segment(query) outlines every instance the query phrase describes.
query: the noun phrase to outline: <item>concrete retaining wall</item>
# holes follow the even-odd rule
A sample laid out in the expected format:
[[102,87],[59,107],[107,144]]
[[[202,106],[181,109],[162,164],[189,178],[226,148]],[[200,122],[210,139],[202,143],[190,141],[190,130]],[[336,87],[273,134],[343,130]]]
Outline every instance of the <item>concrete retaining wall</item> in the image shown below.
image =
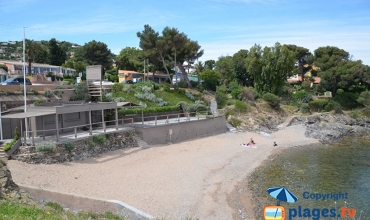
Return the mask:
[[103,213],[109,211],[127,218],[128,219],[138,220],[145,219],[153,219],[153,217],[148,214],[141,211],[135,208],[120,201],[114,200],[105,200],[96,198],[57,192],[58,191],[46,190],[29,186],[17,185],[22,189],[32,196],[34,200],[39,202],[43,204],[47,202],[55,202],[59,204],[64,208],[68,208],[73,211],[87,211],[97,213]]
[[207,136],[222,133],[227,131],[226,121],[224,117],[216,117],[218,118],[213,118],[196,121],[183,122],[175,124],[171,124],[153,127],[147,128],[135,127],[136,132],[144,141],[150,145],[157,144],[166,144],[170,142],[169,130],[172,129],[171,143],[176,143],[188,140]]

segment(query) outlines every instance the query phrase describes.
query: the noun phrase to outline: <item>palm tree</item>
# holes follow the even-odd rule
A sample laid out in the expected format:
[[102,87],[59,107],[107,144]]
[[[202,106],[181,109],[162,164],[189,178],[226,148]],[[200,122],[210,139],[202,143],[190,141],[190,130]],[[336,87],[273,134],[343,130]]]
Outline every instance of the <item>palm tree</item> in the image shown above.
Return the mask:
[[202,61],[198,61],[196,65],[195,64],[196,72],[199,74],[205,70],[205,66],[203,62]]

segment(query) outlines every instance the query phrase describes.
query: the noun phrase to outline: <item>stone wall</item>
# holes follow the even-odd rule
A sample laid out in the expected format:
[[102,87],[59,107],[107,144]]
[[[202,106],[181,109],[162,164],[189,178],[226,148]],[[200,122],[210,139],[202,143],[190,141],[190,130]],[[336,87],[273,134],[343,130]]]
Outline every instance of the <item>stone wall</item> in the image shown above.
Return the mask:
[[19,148],[11,157],[13,159],[32,164],[50,164],[82,160],[89,157],[94,157],[100,154],[114,150],[127,148],[134,147],[138,147],[136,139],[136,134],[134,130],[129,131],[124,131],[115,133],[94,135],[88,138],[81,140],[73,141],[66,143],[57,144],[50,142],[45,143],[51,145],[57,145],[53,151],[42,151],[36,152],[36,148],[41,144],[34,146],[24,146]]
[[[143,128],[139,127],[135,128],[138,135],[140,137],[147,143],[150,145],[158,144],[177,143],[189,140],[208,136],[222,133],[227,131],[227,129],[225,117],[221,116],[220,117],[204,119],[197,121],[191,121],[172,124],[168,124],[159,126]],[[169,130],[172,129],[171,141],[170,139]]]
[[15,194],[18,194],[19,188],[13,181],[12,178],[11,173],[7,167],[6,163],[2,160],[0,158],[0,200],[3,199],[11,197],[16,197]]

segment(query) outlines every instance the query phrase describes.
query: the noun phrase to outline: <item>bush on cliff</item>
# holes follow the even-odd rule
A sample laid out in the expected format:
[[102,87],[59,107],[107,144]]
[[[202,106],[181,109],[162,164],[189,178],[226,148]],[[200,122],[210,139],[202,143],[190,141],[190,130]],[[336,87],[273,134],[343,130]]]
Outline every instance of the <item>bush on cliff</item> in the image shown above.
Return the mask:
[[313,111],[319,112],[318,111],[324,110],[325,106],[328,104],[328,100],[320,99],[318,100],[310,101],[308,104],[310,109]]
[[272,108],[278,108],[280,104],[281,98],[271,93],[267,93],[265,94],[264,94],[262,98],[263,98],[263,100],[267,102]]

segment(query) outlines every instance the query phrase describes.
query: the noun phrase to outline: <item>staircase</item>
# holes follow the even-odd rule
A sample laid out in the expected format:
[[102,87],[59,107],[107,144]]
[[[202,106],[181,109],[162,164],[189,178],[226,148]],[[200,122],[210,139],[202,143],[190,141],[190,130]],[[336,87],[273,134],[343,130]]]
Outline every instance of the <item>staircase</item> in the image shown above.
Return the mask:
[[144,141],[139,137],[138,136],[134,136],[134,138],[136,141],[139,147],[143,148],[144,149],[151,147]]
[[91,97],[101,97],[102,95],[102,87],[101,89],[100,85],[89,84],[88,87],[89,93]]

